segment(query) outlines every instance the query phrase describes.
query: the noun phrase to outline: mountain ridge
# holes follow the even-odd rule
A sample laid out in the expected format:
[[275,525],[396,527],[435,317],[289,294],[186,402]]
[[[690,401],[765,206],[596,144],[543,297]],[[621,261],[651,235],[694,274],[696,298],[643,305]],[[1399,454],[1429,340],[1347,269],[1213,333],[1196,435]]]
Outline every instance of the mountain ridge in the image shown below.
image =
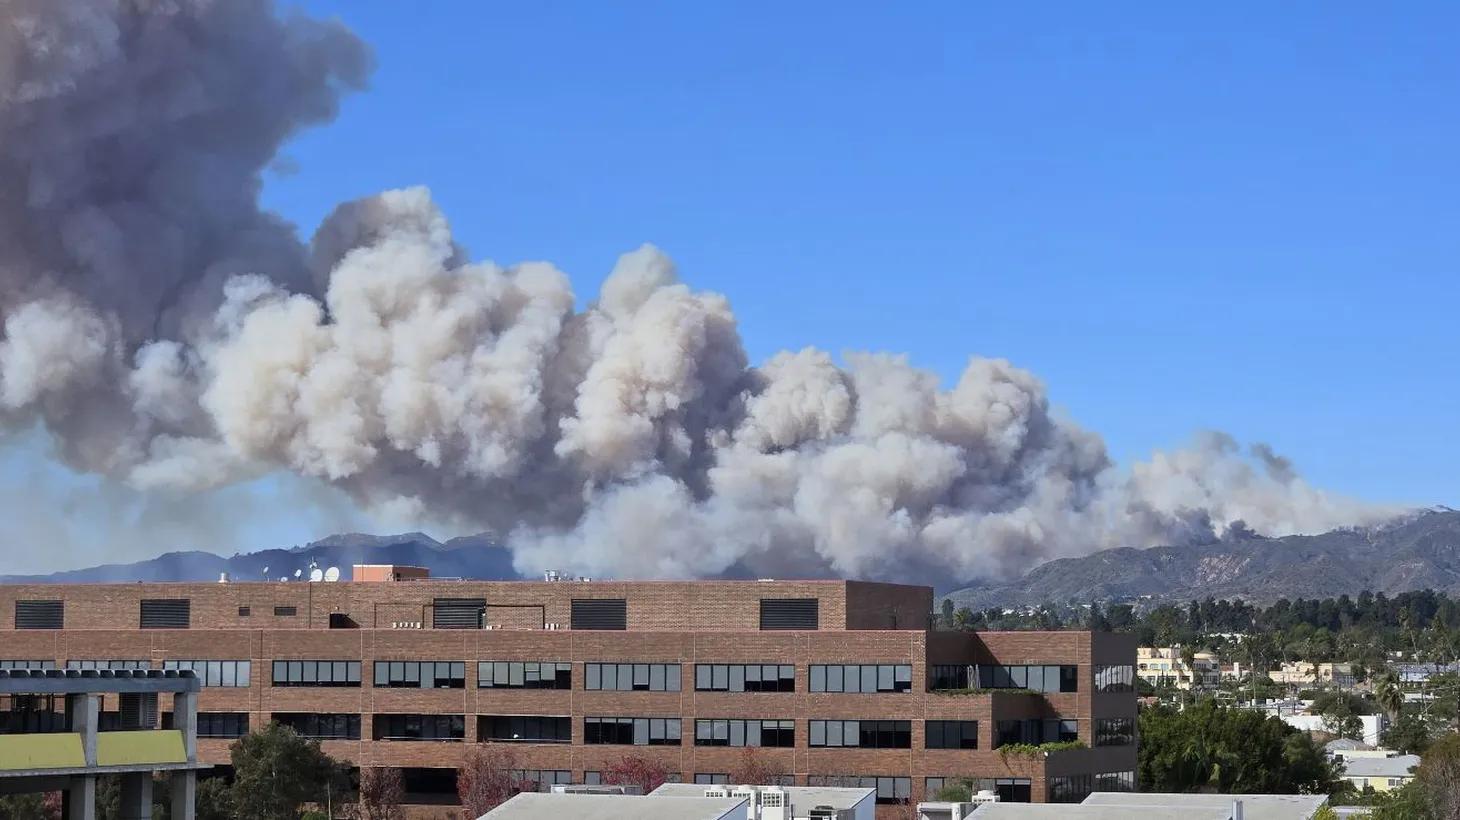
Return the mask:
[[1117,548],[1082,557],[1049,561],[1012,582],[978,584],[946,594],[957,606],[1014,608],[1050,603],[1082,603],[1133,600],[1180,602],[1216,597],[1268,604],[1280,598],[1324,598],[1367,591],[1390,594],[1427,588],[1460,595],[1460,511],[1436,508],[1370,527],[1343,528],[1319,534],[1264,538],[1241,529],[1215,543],[1192,547]]
[[[1460,512],[1440,506],[1370,527],[1344,528],[1325,533],[1269,538],[1237,526],[1216,543],[1192,547],[1114,548],[1082,557],[1051,560],[1014,581],[979,583],[945,593],[956,605],[979,609],[1121,601],[1178,602],[1215,597],[1267,604],[1283,597],[1323,598],[1369,591],[1390,594],[1427,588],[1460,596]],[[131,564],[109,564],[48,574],[0,576],[0,583],[216,582],[224,572],[237,581],[291,578],[296,570],[307,574],[311,560],[321,567],[368,563],[429,566],[433,576],[486,580],[516,580],[524,577],[514,568],[511,552],[489,532],[439,541],[418,532],[389,535],[345,533],[328,536],[303,546],[270,549],[226,557],[203,551],[174,552]],[[755,577],[736,566],[723,575],[728,578]]]

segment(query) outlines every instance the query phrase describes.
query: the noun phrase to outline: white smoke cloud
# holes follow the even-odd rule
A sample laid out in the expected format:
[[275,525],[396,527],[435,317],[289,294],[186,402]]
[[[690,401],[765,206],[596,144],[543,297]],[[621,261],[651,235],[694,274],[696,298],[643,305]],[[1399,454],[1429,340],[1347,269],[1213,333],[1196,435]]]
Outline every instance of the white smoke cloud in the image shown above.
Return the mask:
[[[649,245],[621,257],[590,307],[579,313],[567,276],[548,264],[471,263],[425,188],[392,191],[340,205],[305,247],[287,224],[257,206],[260,174],[292,134],[333,117],[343,93],[365,86],[370,52],[341,24],[279,16],[267,0],[65,0],[28,0],[0,8],[0,221],[0,419],[12,430],[43,422],[65,463],[127,490],[164,496],[222,490],[280,469],[347,494],[365,509],[511,534],[519,568],[649,577],[711,576],[734,568],[897,578],[1008,576],[1043,560],[1123,544],[1189,543],[1210,538],[1237,523],[1274,535],[1371,521],[1396,512],[1319,492],[1263,444],[1245,452],[1220,434],[1118,473],[1098,436],[1052,414],[1043,383],[1006,361],[974,358],[951,388],[898,355],[791,351],[751,367],[726,298],[690,289],[667,256]],[[178,515],[202,535],[231,521]]]

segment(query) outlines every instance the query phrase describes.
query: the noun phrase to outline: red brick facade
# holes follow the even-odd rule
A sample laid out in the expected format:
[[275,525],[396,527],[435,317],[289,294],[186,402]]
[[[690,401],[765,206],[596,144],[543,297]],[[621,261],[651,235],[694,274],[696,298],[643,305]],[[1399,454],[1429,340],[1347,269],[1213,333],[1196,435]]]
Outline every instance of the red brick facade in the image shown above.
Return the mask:
[[[1047,777],[1134,772],[1135,745],[1055,752],[1045,759],[1003,754],[993,749],[996,721],[1039,718],[1077,720],[1080,741],[1094,747],[1094,719],[1135,717],[1134,694],[1094,692],[1095,665],[1134,665],[1135,646],[1126,636],[1087,633],[959,633],[930,631],[933,591],[926,587],[850,582],[425,582],[393,583],[312,583],[148,584],[0,587],[0,660],[145,660],[160,668],[166,660],[251,660],[252,678],[247,688],[204,688],[199,712],[248,712],[253,727],[282,712],[360,714],[362,741],[325,741],[326,751],[362,765],[451,768],[477,736],[477,715],[572,716],[572,744],[526,744],[516,747],[524,768],[571,771],[575,781],[632,753],[661,760],[689,782],[696,773],[725,773],[735,768],[741,749],[695,746],[695,718],[795,720],[795,748],[762,748],[759,754],[802,782],[819,774],[909,778],[913,802],[924,798],[924,778],[1028,778],[1034,802],[1049,798]],[[1079,690],[1075,693],[950,695],[927,692],[930,665],[1077,665]],[[809,719],[912,720],[911,749],[809,748]],[[816,693],[809,686],[810,664],[891,664],[912,666],[911,692],[871,694]],[[794,664],[796,692],[696,692],[696,663]],[[681,692],[585,691],[584,664],[600,662],[681,663]],[[683,718],[681,746],[583,745],[586,716]],[[570,661],[574,680],[569,691],[478,688],[476,661]],[[376,660],[462,661],[466,664],[465,689],[376,688],[371,684]],[[466,742],[373,741],[373,715],[393,713],[465,715]],[[359,688],[272,686],[272,660],[361,660]],[[760,630],[762,598],[816,598],[820,628],[814,631]],[[573,598],[621,598],[627,601],[627,631],[569,630]],[[485,598],[487,629],[433,629],[433,601],[442,598]],[[980,734],[977,750],[925,749],[926,720],[977,720]],[[140,629],[139,610],[142,599],[190,599],[192,615],[187,629]],[[64,600],[64,629],[15,629],[16,600]],[[200,740],[199,760],[226,764],[229,740]],[[275,615],[275,607],[292,607],[294,615]]]

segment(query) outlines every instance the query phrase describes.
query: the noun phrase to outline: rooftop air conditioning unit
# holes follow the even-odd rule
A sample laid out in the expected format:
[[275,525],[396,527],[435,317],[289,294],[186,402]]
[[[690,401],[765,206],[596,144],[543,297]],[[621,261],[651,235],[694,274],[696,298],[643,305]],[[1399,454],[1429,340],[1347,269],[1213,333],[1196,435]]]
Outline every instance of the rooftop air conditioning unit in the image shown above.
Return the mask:
[[727,798],[730,796],[730,792],[724,787],[713,786],[705,789],[704,796],[707,798]]

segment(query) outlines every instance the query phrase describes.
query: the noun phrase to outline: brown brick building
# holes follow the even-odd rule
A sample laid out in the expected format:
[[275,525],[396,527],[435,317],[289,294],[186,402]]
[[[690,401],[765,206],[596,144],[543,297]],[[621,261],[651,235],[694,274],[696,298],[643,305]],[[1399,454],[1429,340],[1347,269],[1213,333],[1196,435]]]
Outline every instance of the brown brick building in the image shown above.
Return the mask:
[[[443,797],[454,791],[454,769],[468,743],[512,742],[526,776],[545,782],[590,782],[627,753],[656,758],[687,781],[723,782],[748,747],[799,784],[874,786],[882,803],[923,799],[943,784],[967,779],[1021,801],[1079,800],[1090,790],[1134,790],[1135,752],[1134,642],[1123,635],[1082,632],[961,633],[931,630],[933,591],[926,587],[847,582],[384,581],[380,582],[0,586],[0,666],[193,668],[205,681],[199,701],[198,759],[225,765],[231,738],[274,718],[322,740],[325,751],[364,766],[402,766],[413,794]],[[1037,749],[1040,744],[1071,741],[1087,748]]]

